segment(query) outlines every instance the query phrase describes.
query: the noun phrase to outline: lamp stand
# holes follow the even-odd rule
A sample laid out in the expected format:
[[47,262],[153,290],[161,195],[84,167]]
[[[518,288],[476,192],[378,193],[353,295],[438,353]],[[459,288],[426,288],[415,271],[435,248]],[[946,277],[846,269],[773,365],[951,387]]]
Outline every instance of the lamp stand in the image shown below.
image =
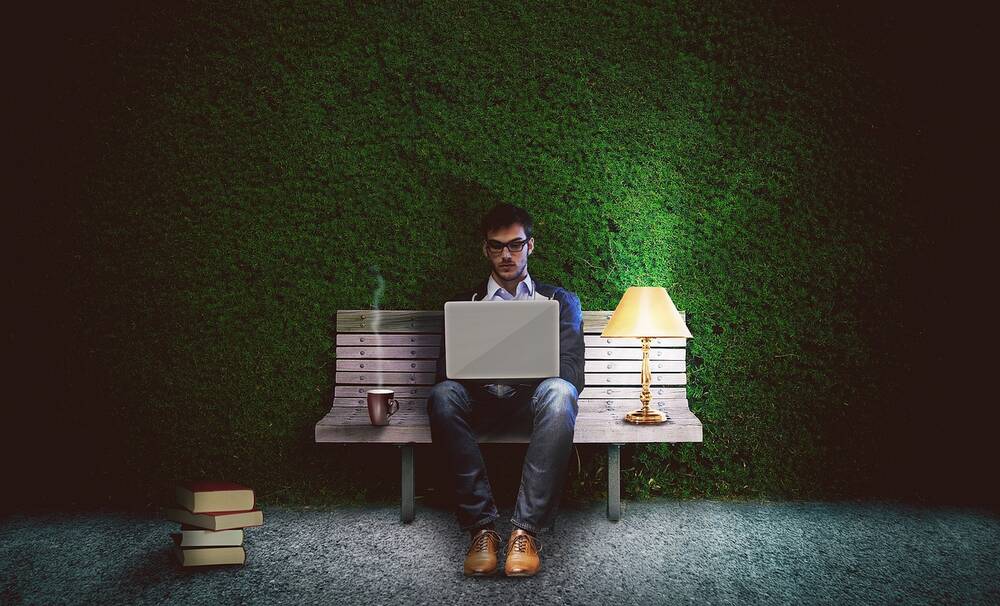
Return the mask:
[[642,358],[642,372],[641,376],[642,388],[640,399],[642,403],[642,408],[627,413],[625,417],[625,421],[635,424],[657,424],[667,422],[667,416],[662,411],[650,409],[649,404],[652,398],[650,390],[651,376],[649,361],[651,337],[641,337],[643,357]]

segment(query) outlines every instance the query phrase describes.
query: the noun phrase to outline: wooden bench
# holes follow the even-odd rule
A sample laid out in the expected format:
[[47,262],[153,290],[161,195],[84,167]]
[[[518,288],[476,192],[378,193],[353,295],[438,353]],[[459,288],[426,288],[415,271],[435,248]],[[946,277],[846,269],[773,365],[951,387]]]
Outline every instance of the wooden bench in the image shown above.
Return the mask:
[[[414,444],[430,444],[432,440],[426,408],[428,395],[435,380],[438,354],[443,331],[443,311],[338,310],[337,314],[336,373],[334,396],[331,410],[314,426],[316,443],[389,443],[401,447],[402,469],[401,521],[410,523],[414,518]],[[629,443],[702,442],[702,423],[689,409],[686,393],[686,339],[653,339],[650,355],[653,400],[650,405],[667,413],[668,422],[658,425],[636,425],[624,422],[625,413],[640,407],[642,349],[638,339],[600,338],[612,311],[584,311],[585,367],[585,388],[580,396],[573,443],[608,443],[608,520],[617,521],[621,515],[620,488],[620,446]],[[367,390],[380,385],[393,390],[401,406],[387,426],[371,426],[366,401]],[[479,443],[529,443],[530,434],[498,433],[481,434]]]

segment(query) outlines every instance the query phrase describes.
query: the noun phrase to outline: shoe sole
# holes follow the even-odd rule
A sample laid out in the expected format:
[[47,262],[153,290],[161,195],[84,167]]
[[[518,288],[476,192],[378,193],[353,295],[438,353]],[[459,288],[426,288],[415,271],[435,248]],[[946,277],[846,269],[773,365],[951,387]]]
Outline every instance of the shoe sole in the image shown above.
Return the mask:
[[516,572],[506,573],[505,571],[505,576],[512,577],[527,577],[534,576],[537,572],[532,573],[526,572]]
[[466,572],[464,573],[466,577],[474,577],[495,576],[499,570],[494,570],[490,572]]

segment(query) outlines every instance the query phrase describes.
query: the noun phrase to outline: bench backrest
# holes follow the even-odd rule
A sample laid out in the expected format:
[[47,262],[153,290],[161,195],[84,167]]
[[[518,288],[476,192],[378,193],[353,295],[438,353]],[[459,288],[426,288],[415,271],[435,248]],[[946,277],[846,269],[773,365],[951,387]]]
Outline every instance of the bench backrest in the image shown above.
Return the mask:
[[[337,315],[335,404],[363,404],[368,389],[381,386],[395,390],[397,399],[426,399],[436,376],[437,359],[443,332],[443,311],[380,310],[338,310]],[[585,350],[585,388],[579,399],[638,400],[641,389],[641,343],[639,339],[603,338],[599,335],[612,315],[612,311],[583,311]],[[650,361],[652,377],[651,390],[654,399],[686,399],[685,338],[657,338],[651,342]]]

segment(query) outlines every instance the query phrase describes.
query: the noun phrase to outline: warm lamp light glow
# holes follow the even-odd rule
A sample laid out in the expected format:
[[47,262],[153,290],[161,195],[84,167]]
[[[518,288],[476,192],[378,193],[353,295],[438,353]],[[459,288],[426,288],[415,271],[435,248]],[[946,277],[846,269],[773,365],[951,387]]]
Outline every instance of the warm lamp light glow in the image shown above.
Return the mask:
[[686,325],[665,289],[661,287],[629,287],[616,308],[600,336],[608,338],[612,337],[655,338],[660,337],[693,338]]

